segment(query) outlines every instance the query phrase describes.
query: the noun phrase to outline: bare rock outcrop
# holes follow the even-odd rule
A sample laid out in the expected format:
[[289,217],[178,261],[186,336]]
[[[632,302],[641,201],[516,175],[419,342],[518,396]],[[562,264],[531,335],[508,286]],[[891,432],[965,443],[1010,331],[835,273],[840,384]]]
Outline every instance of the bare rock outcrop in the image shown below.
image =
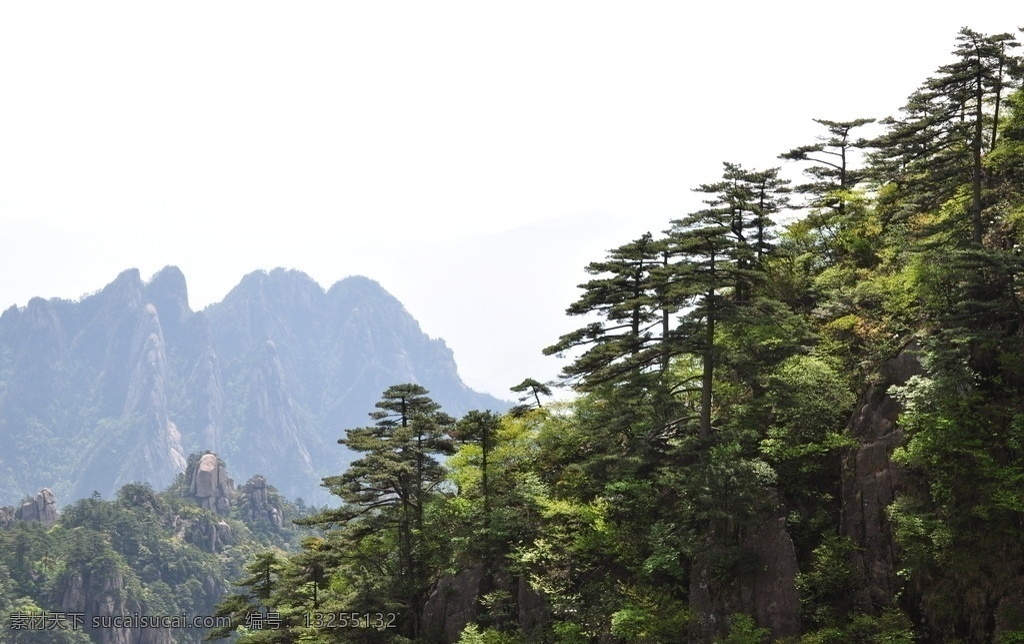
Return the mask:
[[475,620],[479,609],[478,599],[484,578],[484,566],[479,564],[464,568],[454,575],[447,575],[441,578],[430,593],[424,607],[421,622],[421,631],[429,637],[438,638],[446,642],[458,642],[460,633],[467,624]]
[[228,476],[226,467],[222,465],[215,454],[207,453],[200,458],[192,474],[189,486],[189,493],[201,507],[216,512],[224,517],[230,512],[233,483]]
[[39,522],[47,525],[51,525],[57,521],[57,514],[54,494],[47,488],[43,488],[37,494],[36,499],[24,502],[15,512],[15,519],[23,521],[30,521]]
[[904,435],[896,422],[902,407],[889,393],[890,386],[905,384],[912,376],[923,372],[915,346],[909,346],[898,356],[888,361],[881,369],[879,381],[869,387],[859,402],[857,410],[849,422],[849,431],[859,443],[845,456],[842,467],[842,530],[856,545],[851,554],[854,569],[864,582],[853,599],[859,610],[873,612],[879,607],[891,605],[899,586],[896,575],[896,551],[891,524],[885,511],[897,495],[904,480],[903,468],[891,461],[892,451],[903,442]]
[[67,569],[57,586],[56,593],[61,612],[82,614],[82,629],[91,636],[92,640],[101,644],[174,644],[169,629],[161,627],[141,628],[141,625],[123,624],[119,627],[114,626],[114,618],[139,614],[142,608],[138,600],[131,598],[121,572],[115,568],[101,569],[82,563]]
[[242,496],[241,504],[249,518],[252,522],[266,521],[279,530],[282,526],[282,517],[281,510],[270,502],[266,479],[260,475],[254,475],[241,489]]
[[[734,525],[720,527],[731,534],[722,534],[714,529],[707,536],[708,551],[695,557],[691,574],[690,604],[695,616],[690,625],[689,641],[709,643],[725,635],[729,628],[728,617],[736,612],[751,615],[759,626],[769,628],[774,638],[796,637],[800,632],[800,604],[796,581],[799,572],[794,545],[786,526],[785,517],[773,494],[769,494],[771,504],[763,509],[757,518],[742,527]],[[721,562],[716,562],[715,545],[724,542],[736,542],[743,559],[730,567],[728,573],[722,575]]]
[[[195,403],[191,420],[192,426],[198,429],[198,437],[204,447],[215,452],[220,451],[224,411],[224,392],[219,360],[212,346],[207,346],[197,361],[189,380],[189,386]],[[202,325],[208,327],[208,323]]]
[[494,619],[495,615],[485,615],[480,602],[481,594],[496,591],[504,592],[511,601],[507,617],[517,622],[520,631],[526,634],[532,633],[550,619],[550,613],[543,596],[531,588],[525,577],[519,577],[497,572],[490,579],[483,564],[476,564],[465,567],[457,573],[441,577],[431,590],[424,606],[420,622],[422,636],[430,641],[458,642],[463,629],[471,622],[480,622],[484,617]]
[[184,533],[187,540],[211,553],[216,553],[222,551],[224,547],[233,543],[231,527],[224,521],[211,519],[208,515],[187,522],[184,528]]

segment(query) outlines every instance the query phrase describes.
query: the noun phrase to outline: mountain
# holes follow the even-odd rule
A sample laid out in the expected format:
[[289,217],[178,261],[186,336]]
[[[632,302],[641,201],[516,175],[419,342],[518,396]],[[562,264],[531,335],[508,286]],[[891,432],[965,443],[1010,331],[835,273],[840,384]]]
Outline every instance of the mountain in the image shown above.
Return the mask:
[[328,498],[318,483],[323,476],[341,473],[353,456],[337,443],[347,428],[364,425],[382,391],[394,383],[413,382],[423,385],[454,416],[472,409],[506,410],[508,403],[471,390],[460,380],[452,353],[442,340],[429,338],[399,302],[372,279],[351,276],[325,290],[303,272],[279,269],[249,273],[222,301],[197,312],[190,309],[185,278],[177,267],[166,267],[145,283],[136,269],[125,271],[103,289],[78,301],[34,298],[24,307],[10,307],[0,317],[0,479],[0,502],[12,503],[46,486],[62,499],[82,498],[97,490],[106,497],[126,482],[141,481],[161,489],[183,471],[188,454],[210,450],[224,457],[241,477],[261,474],[270,478],[286,496],[321,502]]

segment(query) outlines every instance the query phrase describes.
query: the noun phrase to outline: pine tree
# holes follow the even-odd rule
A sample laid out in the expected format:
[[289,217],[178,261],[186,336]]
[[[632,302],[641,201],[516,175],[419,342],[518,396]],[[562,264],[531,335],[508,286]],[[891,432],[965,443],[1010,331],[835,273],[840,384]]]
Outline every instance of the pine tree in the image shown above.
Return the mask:
[[[606,261],[590,263],[586,269],[588,273],[598,277],[578,286],[585,291],[580,299],[567,309],[567,315],[579,316],[597,314],[604,319],[562,336],[557,343],[544,349],[544,355],[561,354],[568,350],[581,347],[587,349],[571,364],[563,369],[565,378],[576,379],[579,389],[586,391],[607,382],[627,380],[637,386],[653,366],[664,364],[660,344],[664,339],[664,319],[670,312],[667,303],[658,299],[656,276],[663,261],[663,243],[657,240],[648,232],[638,239],[611,251]],[[660,336],[654,332],[659,329],[663,330]]]
[[[533,408],[539,409],[543,407],[541,402],[540,395],[544,395],[549,398],[553,395],[549,385],[538,381],[532,378],[526,378],[520,383],[510,388],[511,392],[522,394],[519,399],[520,404],[513,408],[510,412],[514,415],[521,415]],[[532,396],[533,403],[528,402]]]
[[852,155],[855,150],[863,148],[868,142],[862,139],[852,139],[852,130],[874,122],[874,118],[861,118],[848,121],[834,121],[822,119],[812,119],[828,130],[828,137],[818,137],[818,143],[801,146],[779,155],[783,159],[806,162],[812,164],[803,171],[812,181],[795,187],[795,191],[808,195],[811,199],[807,205],[813,208],[831,208],[841,217],[844,213],[847,193],[864,179],[864,171],[852,167]]
[[1015,85],[1020,61],[1008,51],[1019,45],[1010,33],[987,36],[964,27],[958,35],[954,62],[938,68],[938,75],[929,79],[909,97],[901,119],[890,118],[882,121],[890,129],[871,144],[877,149],[871,156],[873,168],[879,183],[892,183],[905,211],[933,211],[959,194],[966,193],[966,212],[970,243],[980,246],[986,227],[983,214],[985,205],[983,156],[997,143],[998,121],[1004,93]]
[[666,231],[666,272],[669,284],[666,300],[673,309],[684,312],[669,338],[672,355],[690,354],[698,356],[701,362],[699,421],[699,435],[706,439],[711,433],[714,375],[720,352],[716,339],[718,322],[730,319],[751,306],[764,275],[761,269],[765,258],[773,247],[769,231],[772,224],[771,217],[787,205],[788,182],[779,178],[777,168],[764,171],[747,171],[737,164],[725,163],[722,178],[719,182],[700,185],[696,190],[709,196],[705,200],[706,208],[671,222],[672,228]]
[[376,423],[372,426],[350,429],[339,443],[365,455],[354,461],[343,475],[324,478],[324,484],[331,492],[345,500],[345,505],[298,522],[303,525],[343,525],[350,543],[357,544],[368,535],[392,534],[397,545],[397,560],[393,566],[382,562],[381,567],[391,569],[392,590],[401,598],[404,607],[403,632],[414,637],[418,632],[420,614],[428,580],[424,547],[427,531],[425,523],[425,506],[444,477],[444,470],[434,456],[454,453],[455,447],[449,432],[454,421],[429,397],[427,389],[415,384],[394,385],[385,391],[370,416]]
[[849,121],[813,120],[827,129],[829,135],[817,137],[819,142],[798,147],[779,155],[783,159],[808,163],[803,173],[811,180],[795,187],[794,191],[808,196],[804,206],[810,209],[805,223],[814,231],[820,250],[832,262],[836,261],[841,237],[855,224],[851,220],[850,203],[855,197],[851,192],[865,179],[865,170],[853,167],[853,156],[856,150],[863,149],[868,143],[865,139],[853,139],[852,131],[876,120],[868,118],[861,118]]
[[479,443],[481,451],[481,457],[479,465],[481,481],[482,511],[480,530],[480,545],[485,571],[485,586],[489,588],[492,581],[491,577],[495,567],[495,546],[491,528],[492,506],[492,492],[489,479],[490,471],[488,462],[497,431],[500,425],[500,417],[489,411],[483,412],[474,410],[467,413],[455,426],[459,439],[465,443]]
[[244,568],[249,575],[233,585],[249,590],[227,596],[218,604],[216,616],[230,618],[230,626],[213,628],[204,639],[209,640],[223,639],[232,636],[240,626],[245,626],[250,616],[273,610],[274,606],[273,598],[282,566],[282,562],[276,552],[271,551],[257,554],[253,560]]
[[676,343],[682,351],[699,355],[701,363],[699,421],[699,433],[702,439],[708,439],[711,431],[714,375],[718,350],[715,343],[716,325],[721,318],[728,315],[735,308],[735,301],[726,295],[725,290],[743,283],[747,276],[741,274],[740,263],[749,256],[748,248],[738,243],[732,233],[735,214],[728,208],[712,207],[671,222],[673,227],[667,231],[671,255],[681,259],[675,266],[672,294],[686,312],[675,332]]

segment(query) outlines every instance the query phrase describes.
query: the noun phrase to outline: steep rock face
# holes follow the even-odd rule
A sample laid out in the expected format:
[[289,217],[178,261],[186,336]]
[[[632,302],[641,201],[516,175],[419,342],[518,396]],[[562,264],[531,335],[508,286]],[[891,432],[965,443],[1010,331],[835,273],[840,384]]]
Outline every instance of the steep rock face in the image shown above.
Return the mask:
[[897,423],[901,405],[888,394],[890,386],[905,384],[910,377],[923,372],[915,348],[910,346],[897,357],[886,363],[881,370],[879,381],[868,388],[849,424],[849,431],[859,442],[844,459],[842,469],[842,530],[857,546],[851,554],[854,569],[864,581],[854,600],[859,610],[871,612],[878,607],[891,605],[899,585],[896,576],[896,551],[891,526],[885,511],[900,489],[904,478],[902,468],[891,461],[892,451],[902,443],[904,436]]
[[137,269],[122,272],[113,282],[98,293],[83,300],[77,310],[71,312],[78,323],[71,349],[71,358],[78,367],[77,371],[91,382],[90,398],[98,403],[103,410],[121,410],[130,377],[129,365],[133,347],[132,343],[139,320],[139,314],[144,304],[143,283]]
[[233,544],[231,528],[225,521],[212,519],[208,516],[203,516],[198,518],[185,521],[182,526],[182,536],[189,542],[211,553],[221,552],[224,547]]
[[716,569],[716,554],[701,554],[696,557],[691,574],[690,603],[694,616],[690,624],[689,641],[710,643],[728,632],[728,616],[737,613],[752,615],[759,626],[769,628],[774,638],[794,637],[800,634],[800,602],[795,580],[799,572],[794,545],[777,501],[772,493],[772,504],[762,510],[753,522],[745,526],[729,526],[724,529],[737,534],[726,535],[714,530],[707,537],[710,553],[717,544],[737,541],[739,552],[745,553],[743,566],[732,568],[727,575]]
[[457,642],[463,629],[471,622],[480,622],[482,617],[494,617],[484,615],[479,599],[489,585],[489,591],[503,591],[515,601],[511,612],[521,632],[528,636],[549,619],[550,613],[542,595],[531,588],[525,577],[514,577],[506,575],[497,575],[489,581],[483,564],[474,564],[463,568],[459,572],[441,577],[430,591],[419,624],[424,641]]
[[189,306],[185,277],[177,267],[169,266],[155,274],[145,286],[145,299],[159,311],[163,334],[166,338],[169,345],[177,347],[185,344],[186,325],[193,314]]
[[[126,319],[134,322],[127,343],[117,339],[118,355],[125,349],[125,354],[116,358],[116,363],[102,369],[93,380],[103,392],[98,398],[113,401],[108,405],[92,403],[97,415],[83,420],[79,434],[76,438],[77,450],[76,482],[72,492],[74,496],[86,496],[94,490],[110,492],[124,484],[135,481],[147,482],[158,488],[166,487],[185,466],[185,452],[178,429],[170,417],[168,390],[171,377],[159,315],[154,304],[145,304],[122,312],[110,323],[127,330]],[[117,366],[125,376],[107,374]],[[103,360],[108,363],[115,361],[109,351]],[[114,382],[120,393],[108,389]],[[92,365],[84,364],[81,369],[87,369]]]
[[345,428],[364,424],[367,409],[354,416],[357,400],[377,399],[382,391],[396,383],[415,382],[427,388],[432,398],[439,402],[449,413],[460,414],[474,407],[463,408],[466,402],[475,401],[479,408],[494,408],[494,400],[471,391],[458,377],[453,354],[443,341],[427,337],[399,301],[382,289],[379,284],[365,277],[350,277],[335,284],[326,294],[325,318],[331,321],[334,332],[326,338],[322,351],[327,356],[322,380],[326,385],[321,395],[324,402],[321,412],[326,424]]
[[307,445],[320,447],[319,442],[303,425],[289,395],[282,367],[274,343],[268,340],[264,343],[251,377],[245,426],[247,430],[241,439],[252,448],[239,458],[248,471],[259,472],[283,481],[281,489],[286,496],[300,496],[303,491],[296,483],[296,479],[309,480],[316,477],[316,470]]
[[[244,435],[236,429],[223,437],[224,455],[237,469],[268,476],[286,496],[297,492],[320,503],[330,499],[318,489],[320,477],[342,472],[353,457],[336,443],[347,428],[363,426],[383,390],[394,384],[411,381],[424,385],[447,412],[457,415],[474,408],[504,410],[508,404],[470,390],[459,380],[451,352],[442,341],[429,338],[399,302],[373,281],[362,277],[345,278],[326,292],[302,272],[279,270],[249,274],[222,302],[206,309],[224,376],[225,398],[248,401],[225,410],[225,427],[245,428]],[[257,436],[267,445],[267,450],[241,450]],[[254,427],[269,428],[264,432],[251,433]]]
[[[52,437],[58,432],[67,416],[59,407],[59,401],[66,399],[71,385],[67,360],[68,340],[65,325],[61,319],[59,302],[32,298],[24,310],[8,309],[0,319],[0,374],[5,366],[8,372],[18,376],[4,380],[0,375],[0,439],[8,456],[14,456],[8,450],[15,447],[22,462],[34,465],[17,476],[0,468],[0,485],[9,489],[8,500],[13,501],[29,491],[54,484],[43,465],[57,456],[62,445]],[[0,452],[0,463],[6,454]]]
[[36,417],[44,417],[54,398],[65,392],[68,385],[62,373],[64,367],[67,341],[55,304],[38,298],[33,298],[27,305],[23,315],[14,321],[13,335],[20,339],[15,360],[15,369],[28,376],[15,382],[15,386],[10,393],[11,398],[17,401],[23,413]]
[[213,331],[208,318],[202,311],[190,316],[183,332],[184,346],[179,348],[179,364],[189,366],[185,385],[187,404],[180,412],[182,421],[178,424],[183,428],[183,441],[189,445],[219,453],[223,448],[224,423],[226,403],[225,383],[220,361],[213,338]]
[[426,637],[447,642],[458,642],[460,633],[468,623],[475,620],[478,612],[478,599],[484,576],[484,568],[481,564],[465,568],[454,575],[442,577],[431,592],[424,606],[421,622],[421,631]]
[[167,395],[169,372],[161,323],[155,305],[146,304],[133,340],[133,353],[130,359],[133,367],[124,410],[125,419],[140,419],[136,426],[142,430],[138,448],[134,456],[128,460],[115,483],[116,487],[135,481],[146,480],[154,483],[155,487],[164,487],[172,481],[175,475],[185,469],[185,456],[179,431],[170,418]]
[[103,644],[173,644],[169,629],[158,627],[137,628],[129,626],[117,628],[112,626],[108,627],[93,628],[96,619],[100,625],[111,624],[114,616],[132,615],[141,611],[139,601],[129,598],[123,575],[117,569],[99,570],[83,565],[78,565],[70,568],[63,576],[56,589],[60,610],[66,613],[77,613],[83,615],[82,628],[96,642]]

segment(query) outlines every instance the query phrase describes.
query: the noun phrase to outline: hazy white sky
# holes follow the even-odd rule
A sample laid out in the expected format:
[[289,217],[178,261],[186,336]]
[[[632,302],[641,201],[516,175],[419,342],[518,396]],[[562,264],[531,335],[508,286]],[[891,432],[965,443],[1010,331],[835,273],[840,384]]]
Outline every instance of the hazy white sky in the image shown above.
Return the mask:
[[987,33],[1018,30],[1024,19],[1011,2],[930,3],[868,0],[857,3],[777,2],[210,2],[12,2],[0,4],[0,309],[36,296],[75,298],[100,288],[126,268],[138,267],[146,278],[169,263],[184,270],[194,310],[220,299],[248,272],[282,266],[306,271],[325,287],[350,274],[366,274],[396,295],[430,335],[447,340],[469,385],[501,395],[524,377],[553,378],[562,364],[539,351],[578,323],[563,316],[587,263],[648,230],[657,231],[698,204],[690,188],[716,178],[725,159],[753,167],[776,167],[778,153],[811,141],[818,132],[811,118],[886,117],[946,58],[962,25]]

